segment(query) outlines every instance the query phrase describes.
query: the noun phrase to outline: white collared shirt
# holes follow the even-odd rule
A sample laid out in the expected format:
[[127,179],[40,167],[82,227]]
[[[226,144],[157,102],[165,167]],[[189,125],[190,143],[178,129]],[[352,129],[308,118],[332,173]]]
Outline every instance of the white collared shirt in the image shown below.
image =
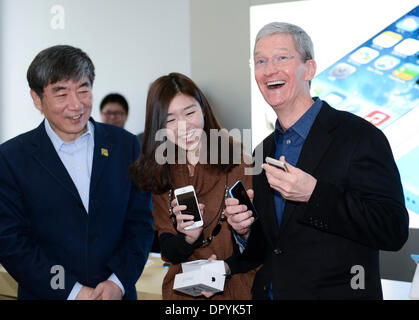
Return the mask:
[[[88,121],[87,126],[87,131],[74,141],[70,142],[64,142],[51,127],[49,122],[45,117],[45,129],[57,153],[70,176],[77,189],[87,213],[89,212],[90,182],[92,170],[94,147],[94,126],[92,122]],[[77,296],[83,286],[77,281],[67,299],[70,300],[74,300]],[[122,295],[126,294],[125,293],[124,287],[115,274],[113,273],[108,279],[117,284],[122,289]]]
[[89,199],[90,181],[92,169],[94,145],[94,125],[88,120],[87,127],[87,131],[75,140],[71,142],[64,142],[51,127],[49,121],[45,118],[45,129],[53,144],[55,149],[77,189],[87,213],[89,212]]

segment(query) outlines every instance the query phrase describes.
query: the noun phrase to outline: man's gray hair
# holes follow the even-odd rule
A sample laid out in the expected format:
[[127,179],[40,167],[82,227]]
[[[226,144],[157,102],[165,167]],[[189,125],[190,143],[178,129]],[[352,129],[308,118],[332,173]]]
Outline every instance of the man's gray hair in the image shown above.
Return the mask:
[[28,69],[27,76],[29,87],[37,93],[40,98],[42,99],[44,87],[62,80],[71,80],[80,81],[85,75],[90,82],[91,87],[95,77],[95,68],[89,56],[84,52],[81,49],[66,45],[58,45],[46,49],[40,52],[34,59]]
[[266,24],[258,33],[256,37],[254,48],[254,52],[255,54],[256,45],[259,40],[264,37],[280,33],[284,33],[292,35],[294,39],[296,49],[301,56],[304,62],[311,59],[314,59],[314,52],[312,40],[309,36],[303,29],[298,26],[289,23],[281,22],[271,22],[273,23]]

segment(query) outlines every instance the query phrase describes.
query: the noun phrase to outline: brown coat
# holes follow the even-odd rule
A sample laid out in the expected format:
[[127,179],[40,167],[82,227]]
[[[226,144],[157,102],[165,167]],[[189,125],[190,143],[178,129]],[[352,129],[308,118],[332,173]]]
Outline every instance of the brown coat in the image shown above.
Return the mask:
[[[205,206],[203,217],[204,221],[204,239],[208,238],[219,220],[219,211],[221,203],[223,200],[226,177],[226,174],[211,170],[205,166],[198,163],[195,167],[193,176],[190,175],[186,164],[182,165],[175,165],[171,167],[172,184],[174,189],[190,185],[194,186],[199,204],[203,203]],[[232,229],[228,222],[224,221],[220,232],[207,247],[203,247],[196,248],[192,254],[185,262],[200,259],[208,259],[212,254],[216,255],[218,260],[223,260],[231,256],[233,252],[234,240],[232,234]],[[244,274],[237,274],[226,280],[223,293],[214,295],[211,299],[231,299],[236,300],[247,299],[251,299],[251,289],[253,282],[255,271],[253,270]],[[155,227],[158,232],[159,236],[163,233],[177,234],[172,221],[169,217],[168,208],[169,191],[159,195],[153,195],[153,216],[155,223]],[[176,274],[182,272],[181,264],[172,264],[169,269],[162,286],[163,299],[197,299],[173,290],[174,278]],[[252,187],[252,176],[244,174],[245,164],[235,167],[228,173],[228,187],[230,188],[239,178],[244,184],[247,189]]]

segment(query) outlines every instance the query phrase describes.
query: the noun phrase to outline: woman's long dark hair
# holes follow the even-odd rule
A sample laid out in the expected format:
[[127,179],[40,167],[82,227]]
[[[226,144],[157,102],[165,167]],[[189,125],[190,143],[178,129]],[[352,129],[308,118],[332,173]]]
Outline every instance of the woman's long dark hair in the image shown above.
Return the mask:
[[[161,165],[156,162],[155,156],[156,150],[163,142],[156,140],[156,133],[161,129],[166,128],[166,120],[170,103],[177,94],[181,93],[194,98],[198,101],[201,107],[204,118],[204,126],[203,130],[209,139],[211,129],[222,130],[221,126],[214,113],[207,99],[203,93],[191,79],[180,73],[170,73],[169,75],[163,76],[154,81],[149,88],[146,107],[146,118],[142,149],[138,159],[130,166],[129,174],[131,178],[140,190],[145,190],[159,194],[167,191],[171,188],[170,173],[170,165],[167,163]],[[221,136],[218,136],[218,160],[217,164],[210,164],[210,144],[208,140],[206,153],[207,159],[207,166],[212,169],[222,172],[229,172],[235,164],[233,162],[233,144],[238,142],[233,142],[233,138],[229,136],[229,162],[224,164],[221,160]],[[240,143],[240,151],[242,152],[242,146]]]

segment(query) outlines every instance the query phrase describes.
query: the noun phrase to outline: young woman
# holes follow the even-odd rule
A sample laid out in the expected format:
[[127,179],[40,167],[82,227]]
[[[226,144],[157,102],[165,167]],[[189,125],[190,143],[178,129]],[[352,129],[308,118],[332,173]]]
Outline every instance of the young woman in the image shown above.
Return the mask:
[[[195,299],[173,289],[175,274],[182,272],[181,263],[201,259],[207,259],[214,253],[219,260],[226,259],[239,250],[236,237],[246,237],[249,231],[248,226],[241,226],[234,235],[231,227],[224,216],[224,207],[228,189],[238,180],[242,180],[246,188],[251,188],[251,176],[244,174],[245,165],[243,152],[241,143],[235,142],[221,127],[212,110],[206,97],[191,79],[179,73],[172,73],[154,80],[148,92],[146,115],[146,123],[141,154],[131,168],[131,176],[140,189],[151,191],[153,195],[153,218],[158,235],[163,259],[171,264],[162,286],[163,299]],[[193,184],[203,217],[203,227],[187,230],[184,228],[194,223],[193,216],[181,213],[187,206],[177,206],[173,190]],[[235,275],[225,282],[224,292],[214,295],[211,299],[251,299],[251,287],[253,283],[254,271],[248,273]]]

